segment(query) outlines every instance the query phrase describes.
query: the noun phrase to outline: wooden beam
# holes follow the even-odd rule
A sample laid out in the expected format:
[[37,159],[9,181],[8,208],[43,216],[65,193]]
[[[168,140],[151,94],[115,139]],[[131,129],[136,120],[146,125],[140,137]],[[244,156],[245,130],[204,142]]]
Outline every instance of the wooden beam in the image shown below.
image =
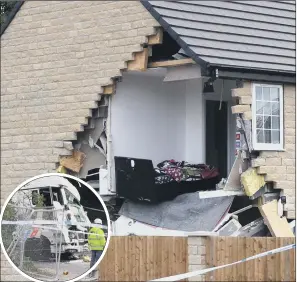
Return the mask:
[[103,93],[104,95],[113,94],[115,89],[114,83],[113,85],[104,86],[103,89]]
[[160,28],[158,28],[157,31],[157,33],[148,37],[148,45],[154,45],[161,44],[163,41],[163,30]]
[[195,62],[191,59],[190,58],[188,59],[170,60],[168,61],[152,62],[148,64],[148,68],[165,67],[172,67],[184,65],[191,64],[195,64]]
[[131,71],[131,70],[136,71],[144,71],[147,69],[148,59],[148,55],[149,53],[148,48],[143,48],[143,50],[144,51],[135,53],[135,56],[133,61],[129,61],[127,65],[127,69]]

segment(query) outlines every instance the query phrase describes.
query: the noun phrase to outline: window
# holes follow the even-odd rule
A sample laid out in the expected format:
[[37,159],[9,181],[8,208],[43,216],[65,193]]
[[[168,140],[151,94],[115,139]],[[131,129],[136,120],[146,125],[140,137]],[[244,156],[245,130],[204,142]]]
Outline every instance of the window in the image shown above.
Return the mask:
[[253,118],[252,122],[253,138],[253,146],[255,150],[283,150],[283,89],[281,85],[253,84],[253,102],[252,106]]

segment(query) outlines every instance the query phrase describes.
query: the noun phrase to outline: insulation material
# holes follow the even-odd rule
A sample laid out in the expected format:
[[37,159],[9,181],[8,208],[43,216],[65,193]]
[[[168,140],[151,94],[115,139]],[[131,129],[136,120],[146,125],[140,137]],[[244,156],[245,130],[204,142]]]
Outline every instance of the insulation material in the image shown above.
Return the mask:
[[255,194],[258,190],[264,186],[265,184],[264,176],[262,175],[257,174],[257,172],[255,168],[250,168],[246,170],[246,171],[242,173],[241,178],[241,182],[243,185],[245,192],[247,196],[251,196]]
[[195,231],[212,231],[217,225],[229,209],[233,201],[234,197],[224,197],[199,199],[199,192],[194,193],[189,193],[177,196],[174,200],[153,205],[151,204],[126,201],[119,212],[120,214],[138,221],[144,223],[159,227],[170,229],[190,232]]
[[65,167],[66,168],[78,173],[83,165],[84,160],[85,158],[85,154],[79,151],[73,151],[73,152],[72,156],[62,157],[60,161],[60,165]]
[[270,202],[259,207],[260,212],[263,217],[268,228],[272,235],[276,237],[294,237],[294,234],[286,218],[284,217],[281,218],[278,214],[278,204],[277,200],[274,200]]
[[67,169],[63,166],[60,165],[57,170],[58,173],[62,173],[67,174]]

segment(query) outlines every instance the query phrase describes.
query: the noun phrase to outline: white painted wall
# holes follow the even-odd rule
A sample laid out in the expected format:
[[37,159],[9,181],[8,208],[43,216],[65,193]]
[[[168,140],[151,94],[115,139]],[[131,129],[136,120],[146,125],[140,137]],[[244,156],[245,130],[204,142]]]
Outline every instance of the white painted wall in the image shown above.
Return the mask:
[[[216,93],[209,95],[202,95],[203,84],[201,79],[197,79],[169,82],[163,82],[165,73],[152,73],[149,71],[145,73],[135,74],[125,74],[122,82],[118,84],[117,91],[112,99],[111,112],[111,127],[113,155],[149,159],[153,160],[154,165],[166,159],[184,160],[189,162],[198,163],[205,163],[205,100],[220,100],[222,86],[221,81],[216,81],[214,86]],[[236,128],[235,117],[231,112],[232,98],[230,89],[235,87],[235,81],[224,81],[224,88],[222,96],[224,101],[228,101],[229,106],[228,121],[229,125],[228,132],[228,170],[230,171],[235,158],[235,136]]]
[[186,136],[185,160],[192,163],[205,163],[205,102],[202,93],[202,80],[200,79],[186,81]]
[[118,84],[117,91],[112,100],[111,113],[111,129],[113,144],[113,152],[114,156],[122,156],[140,158],[152,159],[155,165],[163,160],[168,159],[184,160],[194,162],[204,162],[205,158],[204,111],[203,101],[201,93],[201,82],[194,80],[163,83],[164,74],[151,76],[149,73],[141,74],[125,74],[122,82]]

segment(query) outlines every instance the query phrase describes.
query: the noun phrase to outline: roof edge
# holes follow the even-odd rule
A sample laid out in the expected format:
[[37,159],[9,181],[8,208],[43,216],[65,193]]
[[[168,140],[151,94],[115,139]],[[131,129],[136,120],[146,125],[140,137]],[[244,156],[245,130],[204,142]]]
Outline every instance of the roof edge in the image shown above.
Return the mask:
[[180,46],[196,63],[200,65],[202,69],[207,70],[209,63],[200,58],[195,52],[193,52],[183,40],[181,40],[177,33],[173,30],[171,26],[163,20],[159,14],[152,6],[149,2],[148,0],[139,0],[142,4],[148,11],[159,23],[163,28]]
[[14,7],[9,14],[7,18],[3,24],[1,25],[1,29],[0,38],[4,33],[5,31],[8,27],[14,18],[15,16],[18,12],[25,1],[18,1]]

